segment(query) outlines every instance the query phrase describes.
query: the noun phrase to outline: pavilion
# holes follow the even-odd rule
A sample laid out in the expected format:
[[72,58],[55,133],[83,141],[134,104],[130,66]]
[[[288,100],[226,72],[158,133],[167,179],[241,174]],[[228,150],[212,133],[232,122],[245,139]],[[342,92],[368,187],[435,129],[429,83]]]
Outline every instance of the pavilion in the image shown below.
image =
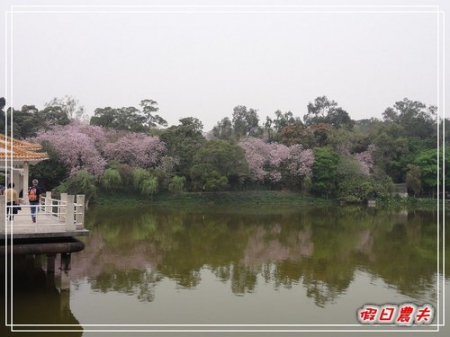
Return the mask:
[[18,192],[23,191],[24,194],[28,190],[29,182],[29,169],[30,165],[35,165],[41,161],[49,159],[47,153],[43,152],[36,152],[42,149],[41,145],[36,143],[32,143],[12,138],[3,134],[0,134],[0,173],[9,176],[8,183],[15,183],[15,188]]

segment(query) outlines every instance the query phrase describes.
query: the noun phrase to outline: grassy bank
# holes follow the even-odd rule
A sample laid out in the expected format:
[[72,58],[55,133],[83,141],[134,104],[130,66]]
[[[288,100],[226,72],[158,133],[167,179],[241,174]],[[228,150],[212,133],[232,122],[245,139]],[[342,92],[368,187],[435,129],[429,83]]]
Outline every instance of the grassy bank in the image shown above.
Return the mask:
[[298,193],[287,191],[235,191],[231,192],[224,192],[210,193],[192,192],[177,196],[170,194],[162,194],[152,198],[125,194],[106,195],[106,194],[97,196],[93,203],[96,205],[142,205],[146,204],[163,205],[196,205],[200,206],[211,205],[228,205],[237,204],[260,205],[294,205],[302,203],[307,204],[332,204],[334,201],[319,198],[305,197]]
[[[312,197],[289,191],[234,191],[230,192],[205,193],[197,192],[192,192],[177,196],[168,193],[155,196],[153,198],[128,194],[101,194],[96,197],[91,205],[100,205],[116,207],[121,206],[129,207],[134,206],[152,205],[189,207],[220,206],[248,205],[293,206],[301,204],[306,205],[342,205],[338,200]],[[379,200],[377,200],[377,207],[384,208],[435,208],[437,204],[437,199],[417,198],[408,198],[392,197]]]

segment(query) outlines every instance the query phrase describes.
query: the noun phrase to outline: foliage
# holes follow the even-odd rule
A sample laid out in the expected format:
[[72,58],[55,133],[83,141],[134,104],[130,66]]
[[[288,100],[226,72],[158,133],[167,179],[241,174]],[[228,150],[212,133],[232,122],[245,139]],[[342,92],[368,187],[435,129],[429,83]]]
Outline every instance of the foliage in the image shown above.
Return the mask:
[[87,203],[96,196],[97,190],[96,184],[96,180],[95,176],[89,173],[87,169],[84,169],[77,172],[73,175],[62,182],[61,186],[58,186],[57,191],[61,193],[64,192],[72,195],[83,194],[85,195],[86,204]]
[[150,173],[146,170],[141,168],[136,168],[133,172],[133,186],[136,191],[141,191],[141,189],[144,183],[144,181],[148,180],[152,178]]
[[305,124],[309,126],[314,125],[321,123],[328,124],[336,128],[344,127],[350,129],[353,127],[354,123],[349,116],[347,112],[340,107],[338,105],[335,101],[331,100],[331,102],[326,96],[322,96],[315,99],[314,104],[310,102],[307,106],[308,112],[304,117]]
[[105,190],[110,191],[114,191],[119,190],[122,184],[122,180],[120,172],[117,169],[109,168],[104,171],[100,181],[101,185]]
[[186,179],[185,177],[175,176],[171,179],[171,181],[168,188],[170,192],[176,195],[181,195],[185,190]]
[[149,99],[145,99],[140,102],[141,110],[135,107],[110,108],[112,107],[98,108],[95,110],[94,115],[90,120],[90,124],[118,130],[123,130],[135,132],[147,132],[158,125],[167,126],[167,121],[158,115],[155,115],[154,112],[158,111],[157,102]]
[[212,164],[208,163],[201,163],[193,166],[191,170],[191,177],[193,181],[194,189],[202,191],[217,191],[222,190],[226,188],[228,184],[228,180],[226,176],[220,174]]
[[249,108],[248,110],[246,106],[239,105],[234,108],[232,116],[232,122],[234,133],[238,139],[242,137],[252,137],[260,135],[262,131],[258,124],[259,124],[259,118],[257,114],[257,110]]
[[407,136],[421,138],[419,139],[436,138],[436,133],[435,118],[437,109],[435,106],[431,106],[427,109],[426,105],[417,101],[412,101],[405,97],[402,101],[396,101],[392,109],[391,107],[387,108],[383,114],[384,120],[396,123],[403,126]]
[[216,126],[213,127],[212,132],[213,136],[218,139],[223,140],[229,141],[233,141],[234,137],[234,131],[233,129],[231,120],[227,117],[226,117],[219,121]]
[[410,164],[408,164],[408,171],[406,175],[406,184],[408,188],[409,189],[413,191],[414,195],[414,196],[419,195],[422,190],[421,173],[420,167],[416,165]]
[[337,195],[340,200],[351,203],[360,203],[366,200],[370,192],[372,192],[372,185],[369,179],[369,174],[361,170],[361,165],[357,160],[350,156],[341,156],[338,164],[336,168],[336,175]]
[[151,196],[155,195],[158,191],[158,181],[156,177],[150,177],[145,179],[144,179],[141,186],[141,192],[142,194],[147,196]]
[[[67,95],[62,98],[55,98],[48,102],[44,104],[45,108],[58,108],[58,111],[61,111],[61,115],[65,116],[69,122],[74,119],[81,121],[86,117],[85,112],[84,106],[80,105],[77,99]],[[69,123],[64,123],[67,124]],[[59,124],[62,125],[64,124]]]
[[313,186],[312,190],[316,195],[321,196],[327,197],[331,196],[334,192],[336,187],[336,172],[339,161],[339,157],[336,152],[330,148],[324,147],[322,148],[314,148],[314,163],[312,166],[313,177],[312,182]]
[[185,118],[180,120],[180,124],[177,126],[172,126],[163,132],[160,137],[161,141],[163,141],[167,149],[167,155],[173,158],[178,163],[176,171],[176,174],[189,177],[194,156],[206,140],[203,136],[200,127],[201,123],[195,118]]
[[191,172],[191,178],[194,184],[198,188],[209,190],[219,190],[225,188],[229,182],[239,183],[247,173],[247,165],[243,149],[235,144],[220,140],[212,140],[203,144],[203,145],[195,155]]
[[29,175],[39,180],[40,185],[46,190],[50,190],[58,186],[60,182],[69,177],[70,171],[62,161],[57,153],[48,142],[43,142],[42,147],[43,151],[47,153],[49,159],[40,162],[35,165],[31,165],[30,168]]

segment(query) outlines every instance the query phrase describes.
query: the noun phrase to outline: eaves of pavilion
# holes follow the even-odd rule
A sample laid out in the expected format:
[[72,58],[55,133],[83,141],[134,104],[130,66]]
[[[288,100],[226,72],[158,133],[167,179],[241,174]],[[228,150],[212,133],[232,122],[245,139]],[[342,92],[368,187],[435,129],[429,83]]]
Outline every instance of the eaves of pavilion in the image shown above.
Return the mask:
[[0,133],[0,173],[6,174],[10,175],[8,181],[14,183],[16,191],[27,191],[29,184],[29,169],[30,165],[35,165],[40,162],[49,158],[46,152],[35,152],[42,149],[40,144],[32,143],[15,139]]

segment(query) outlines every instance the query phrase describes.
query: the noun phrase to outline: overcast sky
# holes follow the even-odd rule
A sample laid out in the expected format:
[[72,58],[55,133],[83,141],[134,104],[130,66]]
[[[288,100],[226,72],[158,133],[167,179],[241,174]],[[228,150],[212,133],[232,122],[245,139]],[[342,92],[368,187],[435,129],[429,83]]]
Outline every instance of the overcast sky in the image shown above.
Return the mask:
[[[68,95],[77,98],[91,116],[96,108],[133,106],[137,107],[142,99],[152,99],[158,102],[160,115],[175,126],[180,118],[192,116],[201,119],[207,132],[222,118],[232,116],[233,106],[242,105],[257,109],[262,123],[267,115],[273,117],[276,110],[291,111],[300,118],[307,112],[306,105],[317,97],[325,95],[334,100],[355,119],[375,117],[380,118],[383,110],[406,97],[431,105],[442,106],[442,87],[438,81],[438,75],[443,73],[443,65],[438,65],[439,35],[439,17],[431,7],[286,7],[290,4],[351,5],[440,5],[442,10],[448,10],[448,1],[267,1],[263,2],[197,1],[110,1],[83,2],[89,4],[126,5],[131,7],[104,7],[48,8],[14,7],[11,45],[5,45],[5,36],[1,37],[2,48],[12,55],[8,82],[1,83],[1,97],[7,94],[8,102],[18,109],[25,104],[33,104],[40,108],[53,98]],[[84,4],[80,1],[7,1],[2,2],[3,16],[10,4]],[[133,7],[129,5],[170,4],[191,4],[191,7]],[[229,7],[234,4],[277,5],[281,7]],[[214,7],[194,7],[193,4],[214,4]],[[0,58],[5,61],[5,52]],[[228,7],[217,7],[221,3]]]

